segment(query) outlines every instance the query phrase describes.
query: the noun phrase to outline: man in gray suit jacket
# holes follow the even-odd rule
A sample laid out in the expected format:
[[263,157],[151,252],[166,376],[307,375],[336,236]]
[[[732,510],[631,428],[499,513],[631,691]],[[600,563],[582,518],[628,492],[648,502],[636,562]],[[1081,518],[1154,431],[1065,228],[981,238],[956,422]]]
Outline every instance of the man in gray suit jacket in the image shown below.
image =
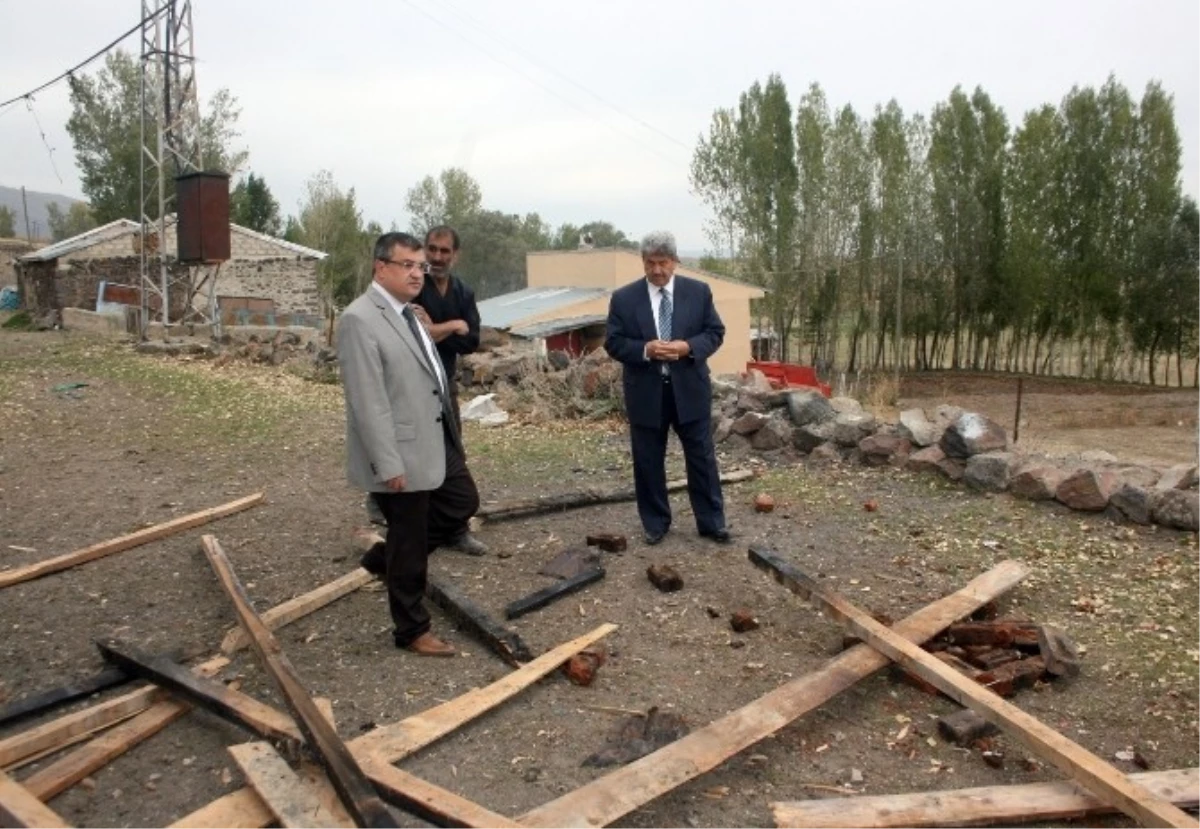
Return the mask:
[[388,520],[385,550],[385,574],[396,645],[422,655],[454,656],[455,649],[430,633],[430,616],[423,603],[429,551],[454,541],[480,505],[478,491],[466,465],[461,438],[449,408],[448,382],[433,343],[409,304],[421,292],[427,267],[422,242],[406,233],[387,233],[375,243],[372,285],[345,310],[338,323],[337,348],[344,390],[346,415],[347,477],[352,484],[370,493]]

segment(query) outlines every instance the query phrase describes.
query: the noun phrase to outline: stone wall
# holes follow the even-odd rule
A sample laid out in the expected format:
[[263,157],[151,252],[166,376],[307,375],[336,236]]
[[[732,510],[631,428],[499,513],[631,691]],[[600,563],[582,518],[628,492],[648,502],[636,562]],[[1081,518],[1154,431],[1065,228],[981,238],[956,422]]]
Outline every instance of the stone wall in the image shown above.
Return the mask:
[[0,287],[14,285],[18,282],[15,269],[15,258],[26,253],[33,251],[36,246],[24,240],[12,239],[0,239]]
[[[43,313],[51,309],[77,308],[95,311],[100,281],[105,281],[136,287],[140,285],[140,258],[135,255],[100,259],[73,259],[69,261],[33,262],[20,264],[19,268],[23,275],[23,299],[32,312]],[[188,267],[174,264],[168,267],[169,277],[168,287],[172,319],[180,317],[185,306],[188,277]],[[152,306],[157,307],[157,298],[152,296]]]
[[232,260],[222,264],[216,290],[218,296],[268,298],[274,301],[276,313],[293,315],[308,315],[320,320],[321,306],[317,285],[316,261],[276,256],[277,257],[251,260]]

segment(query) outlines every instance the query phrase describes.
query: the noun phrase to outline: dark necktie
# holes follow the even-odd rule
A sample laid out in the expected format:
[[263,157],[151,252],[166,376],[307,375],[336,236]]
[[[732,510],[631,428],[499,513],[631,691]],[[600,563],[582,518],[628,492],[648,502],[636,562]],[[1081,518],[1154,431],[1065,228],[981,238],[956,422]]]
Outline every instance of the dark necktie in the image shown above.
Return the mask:
[[403,309],[402,314],[409,328],[427,367],[433,373],[439,389],[438,394],[441,405],[443,422],[453,443],[459,444],[459,436],[456,429],[456,422],[449,408],[447,390],[442,380],[442,374],[432,362],[418,322],[410,304],[406,304]]
[[672,320],[673,312],[671,296],[669,292],[664,289],[660,289],[660,303],[658,313],[658,320],[660,339],[664,341],[671,341],[672,335]]

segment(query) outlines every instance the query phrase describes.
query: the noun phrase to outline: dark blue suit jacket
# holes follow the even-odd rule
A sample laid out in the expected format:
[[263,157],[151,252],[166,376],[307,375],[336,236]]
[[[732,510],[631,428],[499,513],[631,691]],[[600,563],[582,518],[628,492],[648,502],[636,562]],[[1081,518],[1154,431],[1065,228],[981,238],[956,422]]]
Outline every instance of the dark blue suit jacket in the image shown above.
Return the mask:
[[[646,361],[643,351],[647,342],[658,338],[652,308],[647,280],[643,278],[618,289],[611,297],[607,321],[605,350],[624,365],[623,382],[626,413],[631,424],[656,428],[662,426],[662,408],[663,386],[660,361]],[[711,384],[707,358],[722,345],[725,328],[715,309],[710,288],[704,282],[675,274],[673,290],[672,339],[688,341],[691,354],[682,360],[665,363],[669,368],[679,423],[687,423],[711,417]]]

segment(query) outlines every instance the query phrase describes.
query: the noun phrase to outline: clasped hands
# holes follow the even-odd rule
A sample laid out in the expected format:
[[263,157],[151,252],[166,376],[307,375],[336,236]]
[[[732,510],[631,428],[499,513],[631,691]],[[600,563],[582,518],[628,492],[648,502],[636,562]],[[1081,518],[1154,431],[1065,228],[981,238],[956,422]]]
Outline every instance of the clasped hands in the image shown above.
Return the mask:
[[[416,317],[429,333],[433,333],[432,328],[434,324],[425,309],[419,305],[413,302],[412,307]],[[464,320],[459,319],[448,321],[442,325],[447,325],[451,328],[450,333],[465,336],[469,334],[469,328],[468,323]]]
[[649,360],[677,361],[689,355],[691,350],[689,344],[683,340],[662,341],[657,339],[646,342],[645,353]]

